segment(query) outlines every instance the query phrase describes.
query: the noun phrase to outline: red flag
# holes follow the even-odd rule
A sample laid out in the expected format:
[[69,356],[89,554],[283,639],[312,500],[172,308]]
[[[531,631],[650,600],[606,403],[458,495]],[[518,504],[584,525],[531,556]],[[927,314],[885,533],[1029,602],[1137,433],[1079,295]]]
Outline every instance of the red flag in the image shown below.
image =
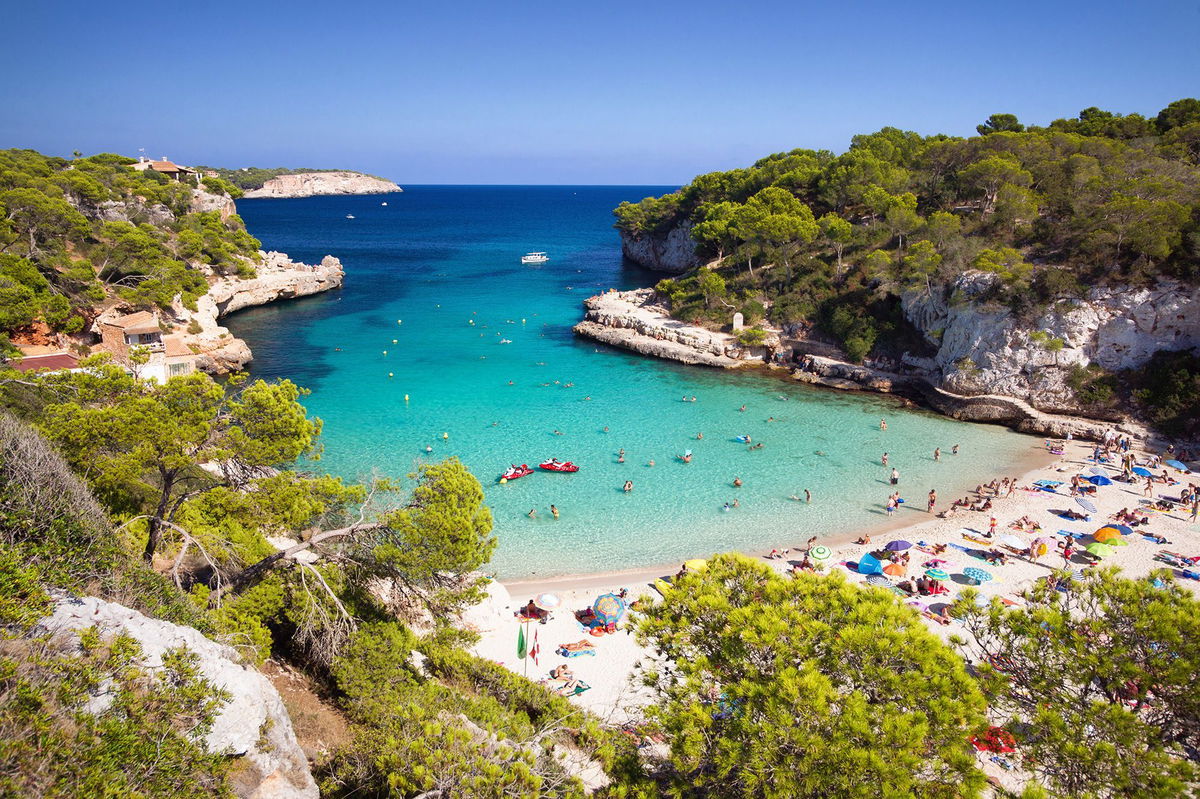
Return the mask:
[[532,647],[529,653],[536,665],[538,665],[538,657],[540,650],[538,642],[538,632],[535,628]]

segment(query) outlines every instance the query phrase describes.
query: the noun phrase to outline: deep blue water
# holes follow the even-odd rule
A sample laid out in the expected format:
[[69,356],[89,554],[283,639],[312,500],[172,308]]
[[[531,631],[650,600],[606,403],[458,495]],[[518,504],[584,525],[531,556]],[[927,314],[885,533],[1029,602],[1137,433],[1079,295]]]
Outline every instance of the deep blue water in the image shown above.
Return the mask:
[[[501,542],[492,563],[501,576],[516,577],[646,566],[729,549],[757,549],[878,523],[889,487],[878,457],[887,450],[916,506],[932,486],[945,498],[1027,455],[1032,440],[995,427],[971,425],[901,407],[891,399],[818,390],[756,375],[734,374],[642,358],[574,337],[570,327],[582,317],[581,300],[603,289],[650,285],[661,277],[623,261],[610,210],[618,203],[668,191],[674,187],[415,187],[393,195],[240,201],[239,211],[263,245],[309,263],[335,253],[346,267],[346,286],[337,292],[240,312],[226,323],[254,349],[253,375],[289,378],[313,391],[305,405],[325,421],[323,458],[315,467],[355,480],[376,472],[402,476],[424,459],[460,456],[483,483]],[[553,456],[582,465],[577,475],[538,473],[501,486],[496,479],[510,462],[534,464]],[[531,249],[549,252],[549,264],[524,267],[518,258]],[[931,452],[961,443],[964,455],[934,463]],[[741,433],[767,444],[756,452],[732,439]],[[811,505],[789,500],[806,487],[815,495]],[[674,456],[693,449],[694,461],[684,465]],[[881,416],[888,417],[888,432],[878,430]]]

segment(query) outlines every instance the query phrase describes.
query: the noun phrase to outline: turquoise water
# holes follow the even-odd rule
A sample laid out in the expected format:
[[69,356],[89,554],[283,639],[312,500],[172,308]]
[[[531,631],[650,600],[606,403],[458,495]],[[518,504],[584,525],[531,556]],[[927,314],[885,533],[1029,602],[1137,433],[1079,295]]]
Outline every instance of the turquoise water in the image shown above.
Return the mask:
[[[227,325],[255,351],[254,376],[287,377],[313,390],[305,405],[325,421],[322,469],[355,480],[379,472],[402,476],[423,460],[458,455],[482,481],[500,542],[492,564],[501,577],[543,576],[648,566],[731,549],[758,550],[883,522],[882,504],[891,490],[879,456],[886,450],[901,473],[901,490],[923,517],[926,492],[935,487],[946,502],[986,478],[1006,473],[1039,442],[1000,428],[962,423],[906,408],[887,398],[818,390],[759,375],[729,373],[641,358],[573,336],[570,327],[582,317],[581,300],[605,288],[650,285],[659,277],[622,261],[610,211],[619,201],[660,193],[669,187],[413,187],[400,196],[239,201],[248,228],[267,246],[306,261],[336,253],[347,268],[342,291],[240,312]],[[553,456],[581,465],[578,474],[537,473],[501,486],[496,479],[511,462],[534,465]],[[518,256],[529,250],[546,250],[553,260],[539,267],[522,266]],[[732,439],[743,433],[766,445],[754,451]],[[789,500],[807,487],[814,494],[811,505]],[[695,454],[690,464],[675,459],[688,448]],[[937,445],[945,452],[941,464],[931,458]]]

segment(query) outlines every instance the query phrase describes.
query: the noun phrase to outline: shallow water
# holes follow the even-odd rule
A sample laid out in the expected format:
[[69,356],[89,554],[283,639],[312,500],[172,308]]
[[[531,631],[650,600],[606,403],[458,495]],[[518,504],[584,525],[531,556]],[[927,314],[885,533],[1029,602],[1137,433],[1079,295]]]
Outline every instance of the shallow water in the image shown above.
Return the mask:
[[[500,542],[492,566],[503,577],[592,572],[652,565],[729,549],[758,550],[879,523],[890,487],[879,457],[885,450],[899,469],[904,496],[922,509],[931,487],[947,502],[981,481],[1008,472],[1040,442],[998,427],[967,424],[901,406],[890,398],[825,391],[766,377],[675,365],[629,354],[574,337],[570,327],[582,317],[581,300],[603,289],[650,285],[660,277],[623,262],[610,211],[620,201],[661,193],[670,187],[412,187],[400,195],[240,201],[239,210],[263,245],[308,262],[333,252],[346,267],[346,286],[337,292],[240,312],[227,325],[253,347],[255,377],[288,377],[313,391],[304,404],[325,422],[321,469],[355,480],[376,471],[402,476],[421,460],[458,455],[483,483]],[[537,473],[501,486],[496,479],[511,462],[534,464],[554,456],[581,465],[578,474]],[[522,266],[518,257],[529,250],[546,250],[553,260],[539,267]],[[743,433],[766,445],[758,451],[733,440]],[[811,505],[788,499],[807,488],[814,494]],[[694,460],[686,465],[675,458],[690,448]],[[931,458],[938,445],[944,450],[941,464]]]

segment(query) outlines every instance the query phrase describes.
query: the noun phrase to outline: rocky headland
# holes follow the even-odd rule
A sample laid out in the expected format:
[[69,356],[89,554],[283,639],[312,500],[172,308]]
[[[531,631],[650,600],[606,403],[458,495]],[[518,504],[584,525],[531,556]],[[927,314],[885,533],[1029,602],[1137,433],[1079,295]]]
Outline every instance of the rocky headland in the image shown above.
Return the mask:
[[[1009,312],[979,307],[963,301],[961,291],[956,302],[932,302],[928,297],[906,296],[904,305],[907,318],[939,347],[934,358],[908,358],[887,368],[875,364],[859,365],[840,359],[830,345],[790,336],[783,330],[766,327],[767,337],[762,347],[742,347],[733,335],[671,319],[668,308],[652,289],[605,293],[585,299],[585,318],[573,328],[577,334],[642,354],[688,364],[727,368],[767,367],[788,370],[799,382],[839,389],[895,394],[958,419],[1003,424],[1031,434],[1096,438],[1116,423],[1121,430],[1143,438],[1149,435],[1144,427],[1130,420],[1086,418],[1072,400],[1066,381],[1072,364],[1100,363],[1106,368],[1130,368],[1143,365],[1158,350],[1200,345],[1200,292],[1169,283],[1152,288],[1124,290],[1096,289],[1088,299],[1048,310],[1044,316],[1024,325]],[[1048,328],[1066,342],[1061,352],[1051,353],[1033,339],[1032,333]],[[977,288],[987,276],[967,275],[961,280]]]
[[622,252],[625,257],[647,269],[673,274],[681,274],[702,265],[702,261],[696,254],[696,243],[691,234],[692,226],[691,220],[684,219],[679,224],[672,227],[664,234],[642,234],[621,230]]
[[280,175],[266,181],[263,186],[246,192],[245,198],[294,198],[324,195],[347,195],[376,194],[402,192],[402,188],[391,181],[351,171],[329,171]]

